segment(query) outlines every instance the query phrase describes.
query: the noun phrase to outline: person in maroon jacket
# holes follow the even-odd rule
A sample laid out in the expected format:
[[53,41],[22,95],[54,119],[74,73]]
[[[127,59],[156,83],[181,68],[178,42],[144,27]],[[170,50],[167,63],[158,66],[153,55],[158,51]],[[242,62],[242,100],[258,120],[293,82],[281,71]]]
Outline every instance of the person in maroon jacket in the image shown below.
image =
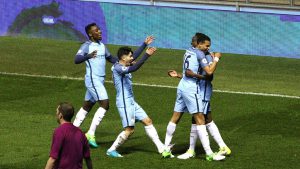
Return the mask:
[[74,115],[74,109],[71,103],[63,102],[58,105],[56,113],[57,122],[61,125],[54,130],[51,148],[49,158],[45,167],[45,169],[82,169],[82,163],[84,157],[86,164],[88,169],[92,169],[92,162],[90,156],[90,152],[88,142],[83,132],[79,128],[74,126],[71,122],[71,120]]

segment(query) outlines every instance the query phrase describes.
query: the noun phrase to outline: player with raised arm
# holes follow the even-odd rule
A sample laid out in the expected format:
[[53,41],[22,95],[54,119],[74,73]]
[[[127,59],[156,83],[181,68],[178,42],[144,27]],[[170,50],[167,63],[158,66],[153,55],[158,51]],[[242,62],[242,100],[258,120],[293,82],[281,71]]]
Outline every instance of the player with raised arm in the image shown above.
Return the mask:
[[117,137],[113,144],[107,151],[107,155],[111,157],[124,157],[117,152],[117,148],[123,144],[133,133],[135,124],[138,121],[142,122],[145,126],[145,130],[147,134],[157,147],[159,153],[161,153],[165,150],[164,145],[160,140],[156,130],[152,123],[152,120],[148,116],[144,110],[135,101],[132,88],[132,77],[131,73],[137,71],[144,63],[149,57],[155,53],[156,49],[152,47],[148,48],[142,58],[134,64],[132,65],[132,61],[136,59],[140,55],[132,52],[130,48],[126,47],[121,47],[118,51],[119,62],[115,64],[112,68],[114,85],[117,93],[116,96],[116,103],[120,116],[122,120],[122,124],[124,129]]
[[97,110],[94,116],[90,127],[86,135],[90,145],[95,148],[98,147],[95,137],[95,132],[97,127],[100,123],[106,112],[109,108],[109,102],[106,90],[104,86],[105,74],[105,70],[106,60],[112,63],[116,63],[118,59],[110,54],[108,50],[102,42],[102,33],[100,29],[96,23],[91,23],[85,27],[86,33],[90,39],[83,44],[82,44],[76,55],[75,60],[75,64],[79,64],[85,62],[86,66],[85,85],[87,89],[85,94],[85,98],[82,106],[76,115],[73,125],[79,127],[96,102],[98,102],[100,107]]
[[[199,84],[201,96],[204,107],[203,111],[205,115],[206,129],[207,127],[208,132],[219,146],[219,151],[218,153],[222,155],[230,155],[231,151],[228,147],[223,140],[219,131],[218,128],[214,122],[212,118],[212,115],[210,101],[212,94],[212,86],[213,74],[209,76],[208,75],[207,76],[205,71],[202,71],[202,75],[207,77],[205,79],[201,79]],[[188,150],[184,154],[177,156],[177,158],[182,159],[187,159],[195,157],[195,149],[197,138],[196,126],[195,121],[196,120],[192,119],[192,122],[190,134],[190,145]],[[213,60],[216,55],[220,55],[220,53],[210,53],[206,52],[206,58],[209,64],[212,64]],[[177,73],[175,70],[170,70],[168,73],[170,77],[182,78],[182,74]]]
[[[193,115],[196,123],[196,131],[199,137],[203,147],[206,153],[206,160],[210,161],[215,160],[217,161],[225,159],[225,156],[215,153],[211,150],[208,135],[205,124],[205,117],[203,111],[203,105],[200,93],[199,83],[201,79],[206,78],[198,72],[202,69],[207,72],[207,75],[211,75],[216,68],[217,62],[216,58],[213,63],[209,65],[205,57],[204,52],[208,51],[210,46],[210,38],[204,34],[198,33],[192,38],[192,46],[186,52],[184,56],[183,71],[183,76],[177,88],[177,96],[175,105],[173,115],[167,127],[166,135],[165,140],[165,146],[168,146],[170,144],[177,125],[179,122],[184,112],[188,112]],[[172,157],[171,151],[164,151],[161,155],[165,158]]]

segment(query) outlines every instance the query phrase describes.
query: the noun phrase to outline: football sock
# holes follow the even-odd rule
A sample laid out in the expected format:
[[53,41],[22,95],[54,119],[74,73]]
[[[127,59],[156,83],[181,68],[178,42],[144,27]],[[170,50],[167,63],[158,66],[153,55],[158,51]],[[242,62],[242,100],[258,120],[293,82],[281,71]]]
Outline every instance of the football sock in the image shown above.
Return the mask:
[[165,146],[169,146],[171,142],[172,138],[176,128],[176,124],[172,122],[169,122],[167,128],[165,139]]
[[189,149],[194,151],[195,149],[197,138],[198,134],[197,133],[197,125],[196,124],[192,124],[191,126],[190,137],[190,145]]
[[106,110],[104,108],[100,107],[99,107],[96,112],[93,118],[90,128],[88,132],[88,134],[95,135],[95,132],[96,128],[100,123],[105,114]]
[[226,145],[223,140],[217,126],[216,125],[212,120],[210,123],[206,124],[206,126],[210,135],[211,135],[216,142],[219,146],[220,147],[225,147]]
[[128,138],[128,137],[125,133],[125,131],[122,131],[117,137],[113,144],[112,145],[108,150],[108,151],[112,151],[115,150],[125,142]]
[[88,112],[86,111],[81,107],[77,114],[76,115],[75,119],[73,123],[74,126],[79,127],[82,123],[86,116]]
[[164,149],[164,145],[159,138],[157,131],[153,125],[148,125],[150,126],[145,126],[145,129],[146,133],[154,143],[156,146],[158,150],[163,149]]
[[197,128],[197,132],[203,147],[207,155],[209,155],[213,153],[213,151],[211,150],[208,134],[206,128],[206,126],[204,125],[197,125],[196,128]]

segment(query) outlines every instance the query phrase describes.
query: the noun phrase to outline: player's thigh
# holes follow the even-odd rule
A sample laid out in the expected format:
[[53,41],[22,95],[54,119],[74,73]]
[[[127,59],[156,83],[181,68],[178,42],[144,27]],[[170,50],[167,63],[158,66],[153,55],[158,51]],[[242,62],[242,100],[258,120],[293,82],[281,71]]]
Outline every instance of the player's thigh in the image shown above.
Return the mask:
[[177,91],[177,94],[174,108],[174,112],[185,112],[189,111],[187,109],[187,107],[184,101],[183,97],[183,93],[181,91]]
[[90,102],[94,104],[96,101],[94,98],[93,94],[90,92],[91,91],[87,89],[86,93],[85,94],[85,100],[86,102]]
[[[178,112],[174,111],[172,116],[170,122],[177,124],[178,124],[184,112]],[[186,110],[185,112],[187,112]]]
[[207,125],[209,123],[212,122],[213,118],[212,117],[212,113],[209,111],[205,116],[205,121]]
[[87,89],[92,98],[96,101],[103,100],[107,100],[108,98],[107,92],[103,84],[101,83],[97,83],[92,86],[90,87],[87,87]]
[[131,126],[135,126],[135,116],[134,105],[130,104],[126,104],[126,106],[124,107],[117,107],[118,109],[119,114],[121,118],[123,128]]
[[205,118],[204,114],[200,113],[194,113],[193,116],[195,121],[197,125],[205,125]]
[[148,116],[144,110],[138,103],[134,102],[135,115],[135,119],[136,121],[140,121],[144,123],[145,125],[149,125],[151,123],[152,125],[152,121]]
[[185,103],[189,113],[191,114],[198,113],[203,113],[203,105],[202,100],[200,96],[200,94],[194,93],[184,93],[183,95],[183,99]]

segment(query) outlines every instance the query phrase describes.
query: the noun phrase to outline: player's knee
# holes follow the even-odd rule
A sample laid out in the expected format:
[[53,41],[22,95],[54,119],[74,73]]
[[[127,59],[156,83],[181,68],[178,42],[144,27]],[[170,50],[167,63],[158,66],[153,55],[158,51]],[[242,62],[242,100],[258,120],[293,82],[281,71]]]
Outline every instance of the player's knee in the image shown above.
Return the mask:
[[144,121],[144,124],[147,126],[152,124],[152,119],[148,118],[147,117]]
[[192,120],[192,124],[196,124],[195,118],[193,116],[191,122]]
[[205,125],[205,118],[203,114],[201,113],[197,113],[193,115],[194,118],[197,125]]
[[129,137],[134,133],[134,128],[127,128],[126,127],[125,132],[128,138]]
[[130,131],[129,136],[130,136],[136,131],[134,129]]
[[205,121],[206,124],[210,123],[211,121],[212,123],[212,118],[206,118]]
[[87,101],[86,100],[83,104],[83,109],[88,112],[91,110],[94,104],[94,103]]
[[211,122],[212,121],[212,117],[210,112],[209,114],[205,115],[205,123],[207,124]]
[[109,110],[109,101],[107,100],[102,100],[98,103],[100,103],[100,107],[104,108],[105,110]]
[[180,120],[181,116],[178,114],[173,114],[173,115],[170,121],[173,123],[177,124]]

